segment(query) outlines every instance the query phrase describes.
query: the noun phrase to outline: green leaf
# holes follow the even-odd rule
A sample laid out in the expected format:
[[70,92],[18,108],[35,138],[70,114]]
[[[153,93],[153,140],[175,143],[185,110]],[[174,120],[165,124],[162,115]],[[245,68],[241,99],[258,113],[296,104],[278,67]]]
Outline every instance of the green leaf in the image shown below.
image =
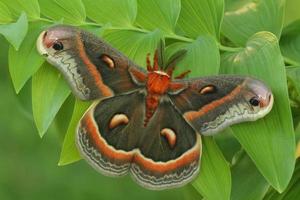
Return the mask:
[[181,6],[180,1],[181,0],[149,0],[145,1],[143,0],[139,0],[138,3],[138,13],[136,23],[141,27],[145,29],[152,30],[154,30],[158,28],[164,32],[166,34],[174,34],[175,32],[175,28],[179,15]]
[[62,141],[63,141],[66,133],[68,129],[69,124],[72,116],[72,113],[74,109],[75,99],[73,95],[69,95],[67,99],[65,100],[55,117],[54,122],[53,120],[54,127],[56,131],[59,135],[59,140]]
[[280,52],[276,36],[269,32],[259,32],[250,38],[246,45],[246,48],[234,53],[226,53],[222,56],[221,63],[221,72],[231,74],[245,74],[253,76],[265,81],[271,88],[274,95],[275,103],[271,112],[266,117],[255,122],[251,122],[235,125],[232,128],[235,136],[249,155],[261,173],[275,189],[281,192],[285,189],[292,175],[295,161],[294,159],[295,145],[294,133],[288,95],[286,75],[284,64]]
[[25,83],[38,69],[42,64],[44,60],[38,53],[36,49],[36,40],[41,31],[43,30],[46,25],[45,23],[37,22],[33,23],[32,21],[29,25],[28,33],[25,38],[18,51],[11,47],[9,49],[9,69],[10,73],[13,83],[15,89],[17,93],[19,92]]
[[[199,200],[204,198],[200,195],[200,194],[195,188],[192,184],[187,184],[189,185],[186,185],[180,188],[176,189],[175,190],[182,194],[181,200]],[[164,190],[167,191],[169,192],[169,190]],[[179,198],[181,197],[179,196],[178,196]]]
[[294,21],[295,20],[300,19],[300,11],[299,13],[300,1],[298,0],[286,0],[285,15],[284,19],[284,23],[285,25],[290,23]]
[[298,143],[297,146],[297,155],[296,155],[298,159],[300,156],[300,146],[299,142],[300,136],[300,123],[298,123],[295,127],[295,129],[296,139]]
[[187,52],[184,58],[176,64],[175,72],[175,76],[187,70],[191,70],[190,77],[196,77],[203,76],[214,75],[218,74],[219,70],[220,62],[220,56],[219,52],[218,47],[214,39],[210,36],[201,36],[203,37],[198,37],[198,39],[191,43],[186,43],[180,42],[174,43],[168,46],[166,50],[167,57],[169,58],[176,52],[181,49],[186,49]]
[[295,87],[293,88],[295,89],[294,94],[290,92],[293,92],[290,88],[289,90],[290,96],[291,97],[296,100],[300,102],[300,83],[300,67],[286,67],[287,75],[287,77],[289,81],[291,87]]
[[107,41],[113,46],[126,55],[142,67],[146,67],[146,57],[148,53],[151,53],[151,56],[155,55],[153,53],[156,48],[159,41],[161,37],[161,32],[158,30],[152,32],[146,33],[139,32],[126,30],[119,30],[117,31],[106,31],[103,36],[106,41]]
[[22,13],[16,23],[13,23],[4,25],[0,25],[0,34],[2,34],[15,49],[16,50],[18,50],[20,46],[26,35],[28,29],[28,25],[27,18],[25,13]]
[[13,21],[13,17],[10,11],[6,5],[5,3],[4,5],[4,3],[0,1],[0,24],[4,24],[9,23]]
[[81,0],[39,0],[40,5],[42,14],[51,19],[58,21],[62,19],[64,23],[72,24],[73,25],[80,25],[84,23],[85,23],[86,15],[84,6]]
[[[300,67],[286,67],[287,77],[290,83],[290,85],[294,87],[295,88],[295,92],[294,96],[290,93],[290,97],[291,96],[300,101],[300,83],[299,85],[300,81]],[[289,88],[289,93],[290,91],[291,92],[290,90]]]
[[268,192],[269,185],[264,178],[259,172],[256,167],[246,153],[242,152],[238,152],[238,157],[236,162],[231,169],[232,179],[232,183],[231,200],[241,200],[239,199],[248,200],[256,200],[263,199],[264,195]]
[[292,64],[299,66],[300,66],[300,20],[297,20],[285,28],[284,29],[282,35],[282,36],[280,39],[280,45],[282,54],[291,61],[292,61]]
[[[293,121],[295,129],[295,133],[297,133],[296,131],[297,126],[300,122],[300,79],[300,67],[296,67],[288,66],[290,67],[286,67],[287,72],[288,86],[288,87],[290,102],[292,110]],[[297,139],[299,135],[296,134],[296,139]]]
[[255,33],[262,31],[268,31],[273,33],[279,38],[282,30],[284,15],[285,0],[262,0],[258,1],[248,0],[237,1],[233,0],[226,0],[226,4],[224,18],[222,26],[222,33],[233,42],[238,45],[244,46],[248,39]]
[[298,159],[296,164],[295,169],[293,176],[293,177],[285,191],[282,193],[281,194],[276,191],[271,189],[264,198],[264,200],[295,200],[299,198],[300,192],[300,160]]
[[223,200],[230,199],[231,181],[231,177],[229,165],[224,158],[221,152],[218,147],[214,141],[211,137],[206,137],[202,139],[203,143],[203,154],[201,160],[200,173],[197,179],[192,183],[193,185],[205,199]]
[[25,12],[27,16],[30,21],[37,20],[40,18],[40,8],[38,2],[38,0],[25,0],[27,1],[21,0],[1,0],[2,2],[3,3],[8,7],[13,18],[13,19],[17,19],[21,14],[23,12]]
[[209,34],[219,40],[220,28],[221,23],[223,16],[224,4],[224,0],[198,0],[194,1],[188,0],[181,0],[181,9],[180,16],[178,21],[178,25],[181,30],[189,37],[196,38],[200,35]]
[[70,93],[70,91],[67,85],[62,76],[55,68],[46,62],[37,72],[37,73],[33,75],[32,80],[32,104],[33,114],[34,120],[38,130],[40,136],[42,137],[49,127],[60,108]]
[[136,17],[137,11],[137,5],[136,0],[100,0],[96,1],[92,0],[83,0],[88,18],[102,25],[109,23],[110,23],[114,26],[127,27],[132,27]]
[[216,142],[223,154],[226,159],[229,163],[231,163],[235,155],[241,150],[241,146],[239,142],[237,141],[233,135],[231,128],[226,128],[225,130],[218,134],[214,136],[214,138]]
[[75,142],[75,134],[77,126],[81,118],[91,104],[90,102],[83,102],[79,100],[76,100],[72,116],[63,144],[59,162],[58,165],[62,166],[65,165],[70,164],[77,161],[81,159],[80,155],[77,149]]

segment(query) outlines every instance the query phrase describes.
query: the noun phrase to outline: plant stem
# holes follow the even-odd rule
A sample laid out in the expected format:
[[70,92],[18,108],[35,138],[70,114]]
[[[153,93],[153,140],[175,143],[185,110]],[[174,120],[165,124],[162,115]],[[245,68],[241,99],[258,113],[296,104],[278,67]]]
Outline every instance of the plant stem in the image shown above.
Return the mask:
[[195,40],[193,39],[182,36],[174,34],[169,34],[171,35],[166,35],[166,38],[170,38],[183,41],[186,42],[192,42]]
[[92,22],[85,22],[84,25],[98,26],[101,27],[105,25],[101,24],[100,24]]
[[120,30],[131,31],[135,31],[143,33],[147,33],[151,32],[149,31],[148,30],[135,27],[109,27],[109,29],[114,30]]
[[52,22],[54,21],[46,18],[38,18],[37,20],[48,22],[54,23]]
[[283,55],[284,62],[291,65],[296,66],[300,66],[300,62],[299,64],[298,62],[284,56]]
[[241,47],[232,47],[224,46],[220,43],[218,43],[218,46],[221,51],[233,52],[237,52],[243,50],[243,48]]

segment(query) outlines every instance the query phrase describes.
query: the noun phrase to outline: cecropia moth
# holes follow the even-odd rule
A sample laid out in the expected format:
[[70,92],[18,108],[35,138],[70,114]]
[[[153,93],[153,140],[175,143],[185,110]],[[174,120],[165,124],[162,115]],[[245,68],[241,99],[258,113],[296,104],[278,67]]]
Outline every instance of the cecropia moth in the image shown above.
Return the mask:
[[37,41],[38,52],[42,55],[63,74],[75,96],[82,100],[97,100],[88,110],[79,122],[76,134],[76,143],[83,158],[98,171],[106,175],[115,176],[122,176],[129,172],[136,182],[149,189],[162,189],[182,186],[197,176],[199,169],[201,154],[201,135],[211,135],[233,124],[245,121],[254,121],[264,116],[271,110],[273,103],[273,96],[271,91],[263,82],[246,76],[225,75],[187,79],[182,79],[186,73],[174,78],[172,74],[176,59],[181,56],[175,55],[166,66],[162,66],[160,51],[155,53],[153,64],[147,56],[147,70],[137,65],[107,43],[90,33],[70,26],[59,25],[42,32]]

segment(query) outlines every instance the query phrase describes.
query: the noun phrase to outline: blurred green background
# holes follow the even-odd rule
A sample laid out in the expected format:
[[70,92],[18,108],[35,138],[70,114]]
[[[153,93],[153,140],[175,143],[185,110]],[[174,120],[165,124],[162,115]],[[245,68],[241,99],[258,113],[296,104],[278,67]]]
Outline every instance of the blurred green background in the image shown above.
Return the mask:
[[141,199],[145,200],[150,199],[196,199],[198,194],[191,186],[187,186],[180,189],[157,192],[149,191],[142,188],[132,181],[130,177],[118,178],[112,178],[103,176],[94,170],[83,161],[77,162],[68,166],[60,167],[57,165],[60,153],[62,141],[62,137],[57,132],[53,125],[47,134],[41,139],[38,134],[34,124],[31,112],[31,100],[26,98],[30,97],[30,90],[29,85],[17,96],[14,91],[7,67],[7,54],[8,46],[3,37],[0,37],[0,138],[0,200],[35,199],[51,200],[56,199],[74,199],[72,200],[86,199],[90,200],[97,199]]

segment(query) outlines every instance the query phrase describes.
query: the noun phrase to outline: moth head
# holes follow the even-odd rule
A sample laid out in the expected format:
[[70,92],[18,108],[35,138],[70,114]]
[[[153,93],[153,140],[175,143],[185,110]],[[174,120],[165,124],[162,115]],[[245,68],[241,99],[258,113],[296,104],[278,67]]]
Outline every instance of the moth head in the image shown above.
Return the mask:
[[56,57],[56,58],[60,57],[63,53],[64,52],[70,49],[75,46],[74,41],[76,41],[76,35],[77,37],[76,29],[68,27],[69,26],[54,26],[41,33],[38,38],[37,43],[37,49],[40,54],[46,57],[51,63],[51,58]]
[[262,82],[258,80],[249,78],[245,83],[246,91],[245,89],[244,97],[248,103],[251,108],[252,106],[252,110],[258,114],[262,115],[262,116],[268,113],[271,109],[272,108],[274,99],[273,100],[273,95],[270,89]]
[[88,85],[84,82],[81,69],[79,67],[78,60],[76,60],[78,56],[78,43],[82,44],[79,29],[69,26],[61,25],[57,25],[59,26],[54,26],[40,33],[36,44],[38,52],[45,57],[46,60],[60,71],[64,75],[75,95],[81,99],[85,100],[90,98],[91,93]]

